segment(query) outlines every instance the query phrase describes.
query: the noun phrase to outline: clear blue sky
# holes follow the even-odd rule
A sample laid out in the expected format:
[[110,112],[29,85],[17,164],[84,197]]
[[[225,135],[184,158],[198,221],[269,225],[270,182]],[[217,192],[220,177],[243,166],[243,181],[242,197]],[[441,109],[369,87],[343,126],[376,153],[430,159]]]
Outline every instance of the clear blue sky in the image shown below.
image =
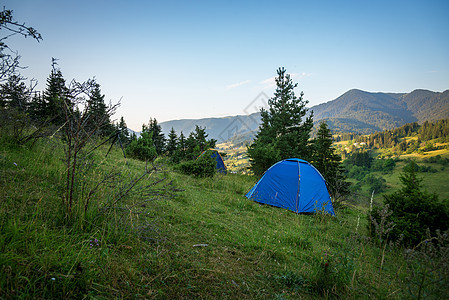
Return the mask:
[[274,90],[271,78],[275,77],[277,68],[283,66],[298,84],[297,93],[303,91],[310,106],[335,99],[347,90],[355,88],[373,92],[409,92],[418,88],[440,91],[449,90],[449,1],[361,1],[118,1],[82,0],[72,1],[50,0],[0,0],[1,5],[13,10],[17,20],[35,28],[42,34],[43,42],[15,37],[8,40],[9,45],[20,52],[22,64],[29,67],[21,74],[39,80],[38,90],[43,90],[51,68],[51,57],[58,58],[61,70],[66,80],[84,81],[95,76],[107,100],[117,101],[121,98],[121,106],[114,118],[123,116],[129,127],[137,131],[153,116],[160,122],[173,119],[196,118],[245,114],[245,108],[262,91],[271,96]]

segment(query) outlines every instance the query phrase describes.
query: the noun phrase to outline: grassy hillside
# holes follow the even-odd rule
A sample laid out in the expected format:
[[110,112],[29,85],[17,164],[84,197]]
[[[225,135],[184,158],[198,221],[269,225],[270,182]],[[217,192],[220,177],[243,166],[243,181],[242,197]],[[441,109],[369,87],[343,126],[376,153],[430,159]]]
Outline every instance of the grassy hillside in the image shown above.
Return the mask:
[[243,197],[257,179],[250,176],[235,174],[202,179],[176,173],[162,160],[158,161],[158,171],[150,172],[128,193],[116,203],[107,202],[121,185],[126,187],[146,169],[145,163],[124,158],[119,148],[114,148],[106,158],[107,146],[94,151],[95,163],[88,173],[83,173],[86,188],[114,170],[122,172],[115,179],[97,190],[94,204],[86,217],[66,223],[60,210],[64,179],[63,150],[57,141],[43,141],[32,148],[10,146],[6,143],[0,143],[1,180],[0,185],[0,298],[7,298],[218,298],[271,298],[288,299],[329,297],[338,298],[400,298],[417,296],[421,280],[426,283],[422,295],[438,297],[447,293],[447,285],[433,283],[418,275],[414,276],[411,267],[420,266],[427,271],[429,266],[417,260],[405,259],[401,248],[385,245],[367,237],[367,220],[366,213],[369,203],[362,201],[357,205],[337,209],[335,218],[324,215],[298,215],[286,210],[258,204]]

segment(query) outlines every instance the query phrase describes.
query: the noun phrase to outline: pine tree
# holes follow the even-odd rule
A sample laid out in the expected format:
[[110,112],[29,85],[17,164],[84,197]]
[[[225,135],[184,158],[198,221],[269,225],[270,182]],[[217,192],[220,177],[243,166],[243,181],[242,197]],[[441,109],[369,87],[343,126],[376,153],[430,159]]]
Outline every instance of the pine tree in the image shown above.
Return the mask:
[[216,140],[215,139],[211,139],[207,140],[208,135],[206,132],[206,128],[203,128],[197,125],[195,125],[194,137],[198,146],[199,146],[200,153],[210,148],[214,148],[216,144]]
[[126,122],[125,121],[122,115],[119,122],[119,123],[117,126],[117,128],[120,140],[123,146],[127,145],[130,141],[129,133]]
[[197,143],[194,132],[190,132],[190,133],[185,143],[185,150],[186,148],[185,157],[186,159],[191,160],[197,158],[201,153],[199,145]]
[[21,143],[26,139],[27,131],[26,129],[31,125],[28,113],[29,97],[28,89],[22,81],[22,77],[15,75],[11,75],[4,83],[0,85],[0,127],[1,131],[5,130],[8,134],[12,134],[12,136],[16,142]]
[[182,131],[181,132],[179,138],[178,137],[177,149],[179,156],[180,160],[182,160],[186,158],[186,140],[184,135]]
[[52,124],[58,125],[62,125],[66,121],[66,117],[65,113],[69,113],[69,114],[73,112],[73,105],[69,98],[68,88],[66,87],[65,80],[60,69],[56,67],[57,65],[55,60],[53,59],[52,67],[52,71],[47,79],[47,86],[43,96],[44,102],[44,118],[51,121]]
[[346,176],[344,174],[344,168],[341,162],[341,157],[336,152],[335,148],[332,146],[333,142],[333,138],[330,130],[326,122],[321,122],[317,133],[317,137],[313,140],[313,156],[312,161],[314,166],[318,169],[325,179],[326,181],[329,192],[335,204],[342,201],[340,199],[349,194],[349,184],[346,180]]
[[142,128],[142,132],[148,132],[152,133],[152,137],[155,148],[158,155],[162,154],[165,150],[165,142],[166,140],[161,127],[155,118],[154,119],[150,118],[148,125],[144,124]]
[[274,163],[280,160],[293,157],[309,160],[311,151],[310,142],[310,133],[313,126],[313,118],[312,113],[306,117],[308,110],[306,107],[308,101],[303,99],[302,91],[299,98],[295,95],[294,90],[298,85],[294,84],[284,68],[279,68],[277,71],[276,83],[277,87],[273,97],[268,101],[269,107],[267,110],[261,108],[261,124],[257,133],[254,141],[248,148],[248,156],[250,157],[251,169],[256,175],[260,175]]
[[167,150],[169,155],[172,156],[177,149],[177,145],[178,141],[176,133],[173,127],[172,127],[168,135],[168,139],[166,149]]
[[17,75],[11,75],[6,82],[0,85],[0,107],[2,108],[15,109],[22,112],[26,111],[28,107],[29,101],[29,93],[27,88],[21,77]]
[[95,82],[95,86],[87,102],[88,106],[88,110],[87,112],[89,115],[88,123],[86,125],[86,130],[97,127],[99,127],[98,134],[102,136],[108,136],[114,133],[114,128],[111,123],[107,108],[104,99],[105,95],[101,95],[100,85]]

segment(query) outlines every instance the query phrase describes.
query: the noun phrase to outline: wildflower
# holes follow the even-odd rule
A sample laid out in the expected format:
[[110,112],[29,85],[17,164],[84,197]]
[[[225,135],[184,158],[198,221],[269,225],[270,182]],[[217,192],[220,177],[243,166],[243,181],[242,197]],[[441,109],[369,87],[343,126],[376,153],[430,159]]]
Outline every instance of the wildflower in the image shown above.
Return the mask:
[[90,248],[97,247],[99,247],[100,246],[99,241],[99,240],[95,238],[95,239],[90,241],[89,246],[90,244]]
[[18,166],[16,162],[12,163],[16,166]]

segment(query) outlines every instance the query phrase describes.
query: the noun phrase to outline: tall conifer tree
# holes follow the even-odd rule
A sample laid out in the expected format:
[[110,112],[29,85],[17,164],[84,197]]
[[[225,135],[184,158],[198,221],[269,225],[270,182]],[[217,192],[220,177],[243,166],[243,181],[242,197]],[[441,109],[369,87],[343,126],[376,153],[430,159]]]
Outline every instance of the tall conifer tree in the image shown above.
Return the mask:
[[168,135],[168,138],[166,150],[167,150],[169,155],[172,156],[177,149],[177,145],[178,141],[176,133],[173,127],[172,127]]
[[119,132],[120,142],[121,140],[122,145],[126,145],[130,142],[130,138],[128,128],[123,116],[121,116],[120,120],[117,126],[117,128]]
[[64,79],[61,70],[57,66],[56,60],[53,58],[52,66],[52,70],[47,80],[47,86],[43,96],[45,108],[44,109],[45,114],[44,117],[49,120],[56,125],[61,125],[65,122],[66,118],[64,112],[69,112],[70,114],[73,110],[73,105],[69,98],[69,92]]
[[178,151],[180,159],[185,159],[186,155],[186,139],[182,131],[181,131],[180,135],[178,139],[177,147],[177,151]]
[[316,138],[313,142],[313,151],[312,164],[318,169],[325,179],[327,184],[328,190],[335,204],[341,201],[341,198],[349,194],[349,185],[344,174],[344,168],[341,162],[341,157],[336,152],[335,148],[332,146],[333,142],[333,138],[330,130],[328,127],[326,122],[321,122]]
[[98,127],[99,128],[98,133],[99,135],[106,136],[112,134],[114,131],[113,125],[111,124],[110,117],[108,113],[107,106],[104,101],[105,95],[102,95],[99,83],[95,83],[95,87],[92,92],[87,102],[89,107],[88,111],[89,117],[87,126],[88,128],[86,129]]
[[248,148],[248,156],[250,157],[251,169],[255,174],[260,175],[264,172],[274,163],[280,160],[293,157],[299,158],[307,160],[310,159],[310,133],[313,126],[312,112],[307,116],[308,109],[306,107],[308,101],[303,99],[303,93],[301,92],[298,98],[293,91],[297,87],[297,83],[293,83],[291,78],[284,68],[277,69],[276,85],[276,89],[273,97],[268,102],[268,109],[261,108],[261,116],[262,122],[257,133],[254,141]]
[[142,129],[143,133],[144,131],[152,133],[152,137],[154,145],[155,148],[158,155],[162,154],[165,150],[165,146],[166,140],[161,127],[155,118],[154,119],[150,118],[148,125],[143,125]]
[[6,82],[0,85],[0,104],[2,108],[15,109],[19,111],[26,111],[29,103],[29,93],[27,88],[21,77],[17,75],[11,75]]

